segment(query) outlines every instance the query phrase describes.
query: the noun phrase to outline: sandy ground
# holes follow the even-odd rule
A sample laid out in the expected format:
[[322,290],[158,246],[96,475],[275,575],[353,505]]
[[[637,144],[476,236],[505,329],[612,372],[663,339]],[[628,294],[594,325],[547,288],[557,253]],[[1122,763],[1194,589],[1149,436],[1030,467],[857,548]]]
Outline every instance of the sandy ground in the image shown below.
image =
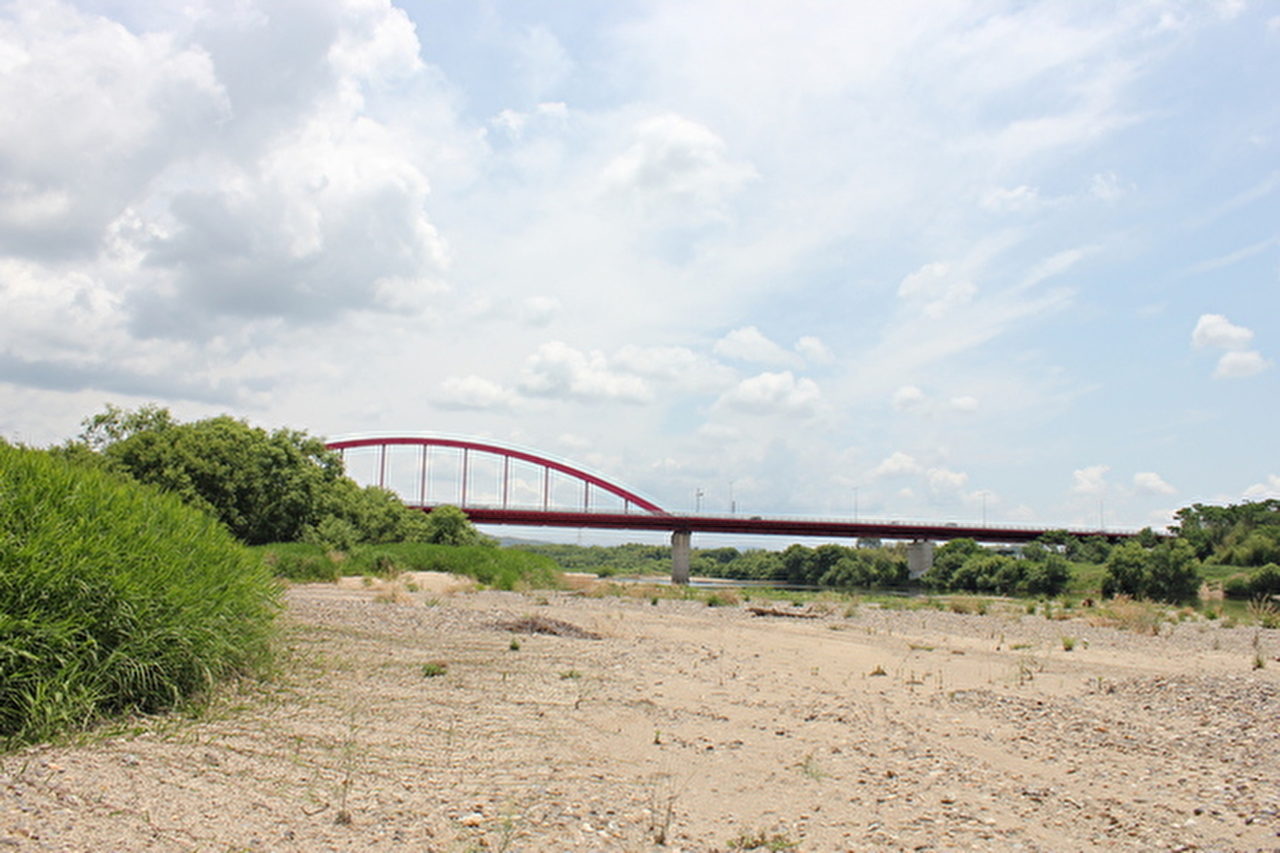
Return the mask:
[[[287,617],[292,654],[276,684],[225,697],[201,720],[147,720],[130,730],[68,746],[36,748],[0,758],[0,849],[39,850],[847,850],[1278,850],[1280,841],[1280,632],[1188,622],[1155,637],[1009,611],[984,615],[835,608],[815,620],[751,615],[743,606],[710,608],[697,602],[535,593],[469,592],[450,578],[415,578],[416,591],[351,584],[302,586],[289,590]],[[499,623],[528,617],[559,620],[600,635],[600,639],[509,632]],[[445,664],[443,675],[424,676],[425,663]]]

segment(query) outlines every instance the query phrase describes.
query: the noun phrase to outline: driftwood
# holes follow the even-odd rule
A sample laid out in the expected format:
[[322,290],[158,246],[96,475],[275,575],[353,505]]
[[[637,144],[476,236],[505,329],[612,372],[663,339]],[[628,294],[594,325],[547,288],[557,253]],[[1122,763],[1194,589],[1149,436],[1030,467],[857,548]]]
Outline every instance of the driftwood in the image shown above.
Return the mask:
[[751,606],[747,608],[753,615],[760,616],[773,616],[790,618],[813,619],[820,618],[821,614],[805,610],[791,610],[766,607]]

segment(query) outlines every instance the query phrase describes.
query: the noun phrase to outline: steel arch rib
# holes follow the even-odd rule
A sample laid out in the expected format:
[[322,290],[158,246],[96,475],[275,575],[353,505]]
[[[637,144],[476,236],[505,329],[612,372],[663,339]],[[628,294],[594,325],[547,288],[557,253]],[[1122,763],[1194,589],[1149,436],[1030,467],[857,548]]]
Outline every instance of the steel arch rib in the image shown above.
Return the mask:
[[659,515],[668,514],[661,507],[633,492],[591,473],[564,463],[528,452],[495,444],[466,439],[423,436],[384,436],[380,437],[361,437],[342,439],[326,442],[326,447],[331,450],[337,450],[394,445],[433,447],[445,447],[489,453],[523,461],[565,474],[610,493],[652,514]]

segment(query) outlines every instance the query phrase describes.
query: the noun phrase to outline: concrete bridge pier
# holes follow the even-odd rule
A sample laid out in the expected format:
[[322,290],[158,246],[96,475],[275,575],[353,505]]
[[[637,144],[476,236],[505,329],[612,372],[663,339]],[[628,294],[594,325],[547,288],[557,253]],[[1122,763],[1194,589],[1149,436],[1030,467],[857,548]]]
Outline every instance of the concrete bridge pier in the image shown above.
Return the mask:
[[914,580],[925,574],[933,566],[934,545],[932,541],[922,540],[916,540],[907,545],[907,561],[910,578]]
[[688,585],[690,576],[691,548],[691,531],[685,530],[677,530],[672,533],[672,584]]

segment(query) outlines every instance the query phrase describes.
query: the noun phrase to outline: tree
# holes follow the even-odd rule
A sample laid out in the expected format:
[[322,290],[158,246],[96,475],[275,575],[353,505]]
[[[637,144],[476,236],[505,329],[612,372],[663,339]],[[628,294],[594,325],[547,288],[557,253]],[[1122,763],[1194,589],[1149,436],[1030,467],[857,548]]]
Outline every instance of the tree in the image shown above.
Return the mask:
[[1070,565],[1064,557],[1056,554],[1049,554],[1043,560],[1029,561],[1025,568],[1024,591],[1032,595],[1055,596],[1062,592],[1070,581],[1071,574]]
[[1132,597],[1176,603],[1192,600],[1196,597],[1201,581],[1198,562],[1193,548],[1188,542],[1178,539],[1164,541],[1152,549],[1143,548],[1138,541],[1130,540],[1114,549],[1108,559],[1101,593],[1109,598],[1123,593]]
[[376,487],[362,488],[344,475],[340,455],[327,449],[322,440],[297,430],[281,429],[270,432],[225,415],[187,423],[177,422],[167,409],[150,406],[131,412],[109,405],[104,412],[85,420],[80,440],[55,451],[75,464],[100,466],[171,493],[218,518],[239,540],[251,544],[305,540],[344,550],[356,544],[428,539],[432,531],[422,513],[405,507],[393,492]]
[[1106,562],[1112,549],[1106,538],[1102,536],[1089,536],[1087,537],[1071,537],[1067,543],[1065,556],[1070,560],[1097,564],[1101,564]]
[[427,516],[427,527],[424,541],[437,544],[457,546],[482,544],[486,541],[473,526],[463,511],[456,507],[448,505],[442,505],[433,509]]
[[249,544],[294,541],[320,520],[324,497],[342,476],[338,455],[326,449],[322,441],[298,431],[280,430],[270,433],[225,415],[185,424],[176,424],[165,410],[144,410],[145,418],[111,412],[87,422],[86,441],[108,441],[100,452],[116,467],[140,482],[155,485],[218,517],[236,537]]
[[785,579],[787,583],[800,585],[816,583],[819,577],[814,570],[816,566],[812,549],[798,544],[793,544],[783,551],[781,557],[785,572]]
[[933,565],[923,577],[924,581],[930,586],[942,589],[952,589],[952,575],[971,557],[986,552],[971,538],[957,538],[946,543],[935,552]]
[[145,405],[132,412],[108,403],[105,410],[82,421],[82,430],[78,441],[94,451],[99,451],[109,445],[126,439],[140,432],[155,432],[162,431],[177,425],[168,409],[151,404]]
[[1180,540],[1164,541],[1148,552],[1145,597],[1166,602],[1180,603],[1194,600],[1197,596],[1201,581],[1198,561],[1190,544]]
[[1112,550],[1107,562],[1101,592],[1104,597],[1112,597],[1123,594],[1135,598],[1140,598],[1144,596],[1147,552],[1137,541],[1129,540]]
[[1033,541],[1023,546],[1021,552],[1023,559],[1033,562],[1041,562],[1047,559],[1050,555],[1050,551],[1041,543],[1037,541]]
[[[1252,547],[1280,537],[1280,499],[1267,499],[1237,505],[1219,506],[1196,504],[1181,509],[1174,513],[1179,522],[1171,527],[1179,537],[1190,544],[1198,558],[1223,563],[1242,565],[1260,565],[1271,560],[1266,553],[1240,548],[1256,531],[1264,536],[1264,540],[1253,539]],[[1240,563],[1241,559],[1257,561]]]

